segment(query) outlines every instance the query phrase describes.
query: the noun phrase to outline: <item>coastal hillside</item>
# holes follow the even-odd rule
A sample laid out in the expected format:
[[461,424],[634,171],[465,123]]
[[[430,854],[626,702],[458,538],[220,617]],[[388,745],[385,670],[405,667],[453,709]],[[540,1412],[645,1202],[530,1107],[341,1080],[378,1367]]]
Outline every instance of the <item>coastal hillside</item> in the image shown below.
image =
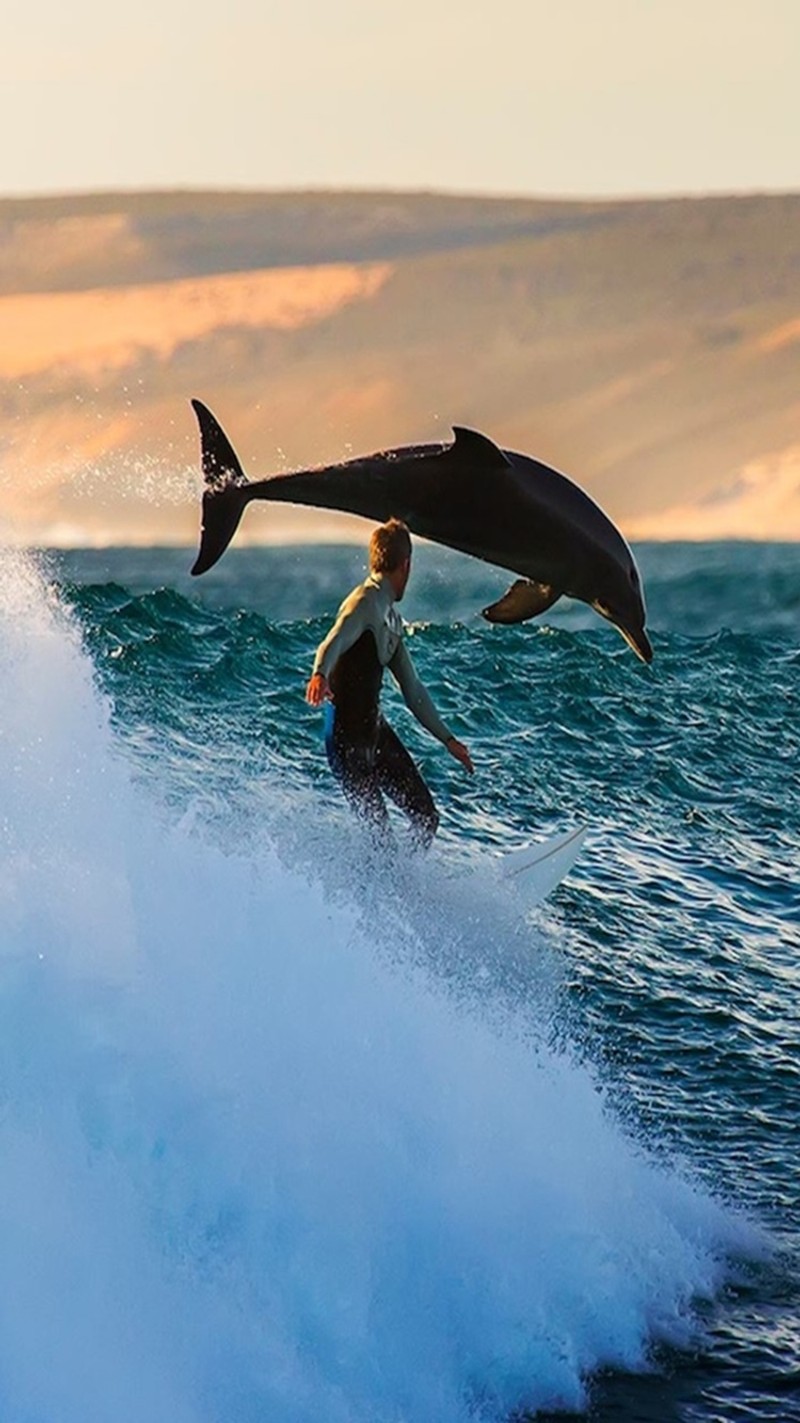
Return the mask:
[[[505,446],[530,452],[571,474],[601,502],[631,537],[800,537],[800,195],[586,203],[383,193],[178,193],[62,197],[0,201],[0,536],[17,543],[195,542],[197,521],[197,438],[188,398],[199,395],[219,414],[250,472],[261,474],[395,444],[448,438],[452,422],[477,426]],[[363,535],[355,521],[306,511],[256,510],[241,532],[251,540]]]

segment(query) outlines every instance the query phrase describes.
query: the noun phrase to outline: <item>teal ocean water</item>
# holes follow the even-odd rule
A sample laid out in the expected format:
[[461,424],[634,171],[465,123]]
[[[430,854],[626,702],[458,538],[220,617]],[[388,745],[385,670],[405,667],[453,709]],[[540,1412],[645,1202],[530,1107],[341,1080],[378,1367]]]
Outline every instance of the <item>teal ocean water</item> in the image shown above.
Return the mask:
[[[187,549],[0,554],[0,1091],[0,1259],[0,1413],[5,1423],[444,1423],[578,1414],[601,1423],[789,1423],[800,1418],[800,556],[796,545],[645,545],[639,549],[656,660],[643,668],[615,632],[581,605],[565,604],[523,628],[488,627],[477,611],[506,587],[503,574],[441,549],[419,546],[404,606],[411,652],[439,708],[473,751],[471,779],[413,722],[389,686],[384,709],[423,767],[443,816],[433,853],[388,864],[372,852],[333,785],[322,750],[320,717],[302,699],[313,653],[342,596],[365,572],[361,548],[232,549],[209,576],[191,581]],[[584,822],[592,829],[579,865],[540,911],[528,916],[491,873],[491,853]]]

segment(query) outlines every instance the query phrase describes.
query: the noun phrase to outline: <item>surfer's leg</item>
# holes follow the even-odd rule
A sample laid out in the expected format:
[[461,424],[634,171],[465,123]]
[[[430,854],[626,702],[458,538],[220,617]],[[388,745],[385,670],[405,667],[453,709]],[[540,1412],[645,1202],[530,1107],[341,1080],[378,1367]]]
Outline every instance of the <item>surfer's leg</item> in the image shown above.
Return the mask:
[[387,810],[379,787],[374,744],[347,741],[338,730],[334,718],[325,740],[327,755],[332,772],[340,784],[347,800],[356,813],[369,821],[381,836],[388,836],[390,832]]
[[428,848],[435,834],[439,823],[439,816],[429,790],[412,758],[398,737],[385,721],[381,719],[375,760],[378,784],[381,790],[409,817],[415,837],[423,848]]

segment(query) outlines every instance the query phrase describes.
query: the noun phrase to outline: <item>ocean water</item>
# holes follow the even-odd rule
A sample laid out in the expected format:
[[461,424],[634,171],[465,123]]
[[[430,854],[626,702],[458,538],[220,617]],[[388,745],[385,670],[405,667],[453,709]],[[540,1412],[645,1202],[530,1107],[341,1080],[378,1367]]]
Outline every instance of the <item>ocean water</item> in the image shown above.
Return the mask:
[[[656,658],[648,669],[588,610],[568,603],[523,628],[489,628],[477,611],[506,586],[501,573],[433,547],[419,546],[405,605],[411,651],[441,710],[471,747],[477,770],[471,779],[413,723],[389,687],[385,710],[423,766],[443,815],[432,855],[380,859],[342,803],[322,754],[319,717],[301,696],[314,651],[341,597],[364,574],[361,548],[233,549],[205,579],[189,579],[190,550],[0,554],[0,1146],[0,1419],[12,1423],[442,1423],[578,1415],[603,1423],[800,1420],[800,693],[800,549],[787,545],[647,545],[639,549]],[[577,868],[540,911],[528,916],[492,874],[492,853],[582,822],[592,831]]]

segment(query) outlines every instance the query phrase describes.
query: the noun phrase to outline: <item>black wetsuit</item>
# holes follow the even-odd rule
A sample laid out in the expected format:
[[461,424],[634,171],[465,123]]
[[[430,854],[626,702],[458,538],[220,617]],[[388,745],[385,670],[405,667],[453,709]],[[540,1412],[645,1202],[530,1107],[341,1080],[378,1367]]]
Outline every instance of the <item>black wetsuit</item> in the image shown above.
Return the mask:
[[427,845],[435,834],[439,818],[431,794],[410,755],[381,714],[379,704],[384,667],[388,666],[397,680],[407,704],[422,725],[445,744],[453,735],[440,719],[429,696],[419,680],[402,639],[402,622],[396,609],[391,585],[385,575],[373,574],[343,602],[333,628],[318,650],[313,670],[327,677],[333,696],[333,706],[326,730],[326,746],[331,767],[351,804],[383,833],[388,832],[388,814],[383,796],[388,796],[409,818],[418,841]]

